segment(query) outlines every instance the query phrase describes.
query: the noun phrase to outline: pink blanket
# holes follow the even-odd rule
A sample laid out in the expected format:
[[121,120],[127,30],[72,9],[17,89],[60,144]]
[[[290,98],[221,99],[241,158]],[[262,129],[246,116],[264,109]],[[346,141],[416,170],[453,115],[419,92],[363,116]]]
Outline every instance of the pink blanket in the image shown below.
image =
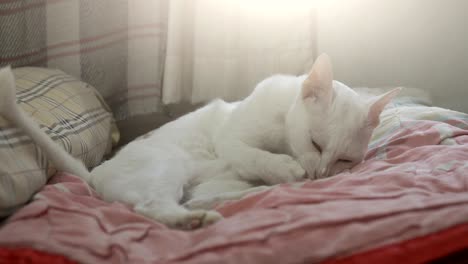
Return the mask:
[[0,244],[10,246],[26,246],[62,254],[83,263],[297,263],[305,262],[312,263],[345,256],[380,246],[422,236],[450,227],[468,222],[468,123],[459,118],[442,122],[418,120],[403,121],[397,129],[375,141],[364,162],[351,171],[324,180],[308,181],[300,186],[281,185],[261,193],[254,194],[241,200],[220,204],[216,208],[227,218],[209,227],[190,232],[171,230],[156,222],[133,213],[127,206],[117,203],[107,203],[99,199],[82,180],[71,175],[61,174],[54,177],[51,183],[35,196],[33,201],[12,216],[0,230]]

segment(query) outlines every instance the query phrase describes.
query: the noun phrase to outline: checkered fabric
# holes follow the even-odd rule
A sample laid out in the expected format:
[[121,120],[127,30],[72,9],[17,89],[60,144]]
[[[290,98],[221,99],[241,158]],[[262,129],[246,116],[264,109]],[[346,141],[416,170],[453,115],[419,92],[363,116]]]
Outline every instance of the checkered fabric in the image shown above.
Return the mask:
[[[99,164],[105,154],[110,152],[112,145],[118,141],[118,135],[112,115],[109,109],[95,89],[89,85],[79,81],[59,70],[30,67],[14,69],[17,87],[17,102],[24,110],[38,122],[42,130],[74,156],[82,160],[89,167],[93,167]],[[0,116],[0,216],[5,216],[29,200],[32,195],[41,188],[55,171],[42,150],[35,145],[30,138],[12,124]]]
[[14,67],[25,66],[36,66],[59,69],[95,87],[105,99],[119,121],[136,115],[154,113],[161,110],[161,92],[166,38],[167,4],[169,0],[3,0],[0,3],[0,66],[10,65]]

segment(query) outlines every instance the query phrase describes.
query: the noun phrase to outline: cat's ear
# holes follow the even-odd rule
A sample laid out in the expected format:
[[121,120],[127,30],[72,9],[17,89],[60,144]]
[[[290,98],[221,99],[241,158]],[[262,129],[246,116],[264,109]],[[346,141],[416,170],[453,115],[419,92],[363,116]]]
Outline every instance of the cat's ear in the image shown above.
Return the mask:
[[388,103],[396,96],[397,96],[402,89],[401,87],[398,87],[384,94],[379,96],[375,99],[372,102],[369,108],[368,118],[368,122],[371,127],[375,127],[379,124],[380,120],[380,115],[383,110]]
[[302,85],[302,99],[314,99],[322,101],[327,104],[331,103],[333,96],[333,75],[331,61],[327,54],[321,54],[316,60],[313,65],[311,71],[307,77],[304,81]]

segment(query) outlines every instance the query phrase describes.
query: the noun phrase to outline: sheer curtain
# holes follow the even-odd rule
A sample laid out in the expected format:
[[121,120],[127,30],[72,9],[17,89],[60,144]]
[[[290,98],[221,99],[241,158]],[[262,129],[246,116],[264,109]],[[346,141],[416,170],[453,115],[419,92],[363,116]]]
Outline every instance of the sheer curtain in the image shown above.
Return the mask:
[[146,114],[161,114],[163,103],[184,102],[204,102],[216,97],[232,100],[240,99],[248,95],[258,81],[274,73],[303,74],[315,55],[315,12],[309,3],[314,0],[67,0],[9,0],[0,2],[0,65],[49,67],[58,68],[96,87],[108,102],[118,120],[128,120],[135,116]]
[[227,100],[238,100],[249,94],[257,82],[272,74],[279,73],[302,74],[308,69],[315,55],[315,10],[306,1],[224,0],[199,0],[195,1],[171,0],[168,7],[167,47],[164,69],[163,96],[163,103],[186,101],[194,103],[206,101],[216,97],[221,97]]

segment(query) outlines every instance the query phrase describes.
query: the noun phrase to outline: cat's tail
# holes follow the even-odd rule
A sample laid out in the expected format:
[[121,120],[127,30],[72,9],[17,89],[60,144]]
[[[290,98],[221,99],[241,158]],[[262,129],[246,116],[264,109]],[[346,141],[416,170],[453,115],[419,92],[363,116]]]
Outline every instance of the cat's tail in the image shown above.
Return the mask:
[[33,140],[46,154],[58,170],[70,173],[80,177],[89,182],[91,175],[83,164],[72,156],[63,148],[55,142],[41,130],[38,124],[31,117],[26,114],[16,102],[16,90],[15,79],[10,67],[10,66],[0,69],[0,114],[22,130],[33,139]]

